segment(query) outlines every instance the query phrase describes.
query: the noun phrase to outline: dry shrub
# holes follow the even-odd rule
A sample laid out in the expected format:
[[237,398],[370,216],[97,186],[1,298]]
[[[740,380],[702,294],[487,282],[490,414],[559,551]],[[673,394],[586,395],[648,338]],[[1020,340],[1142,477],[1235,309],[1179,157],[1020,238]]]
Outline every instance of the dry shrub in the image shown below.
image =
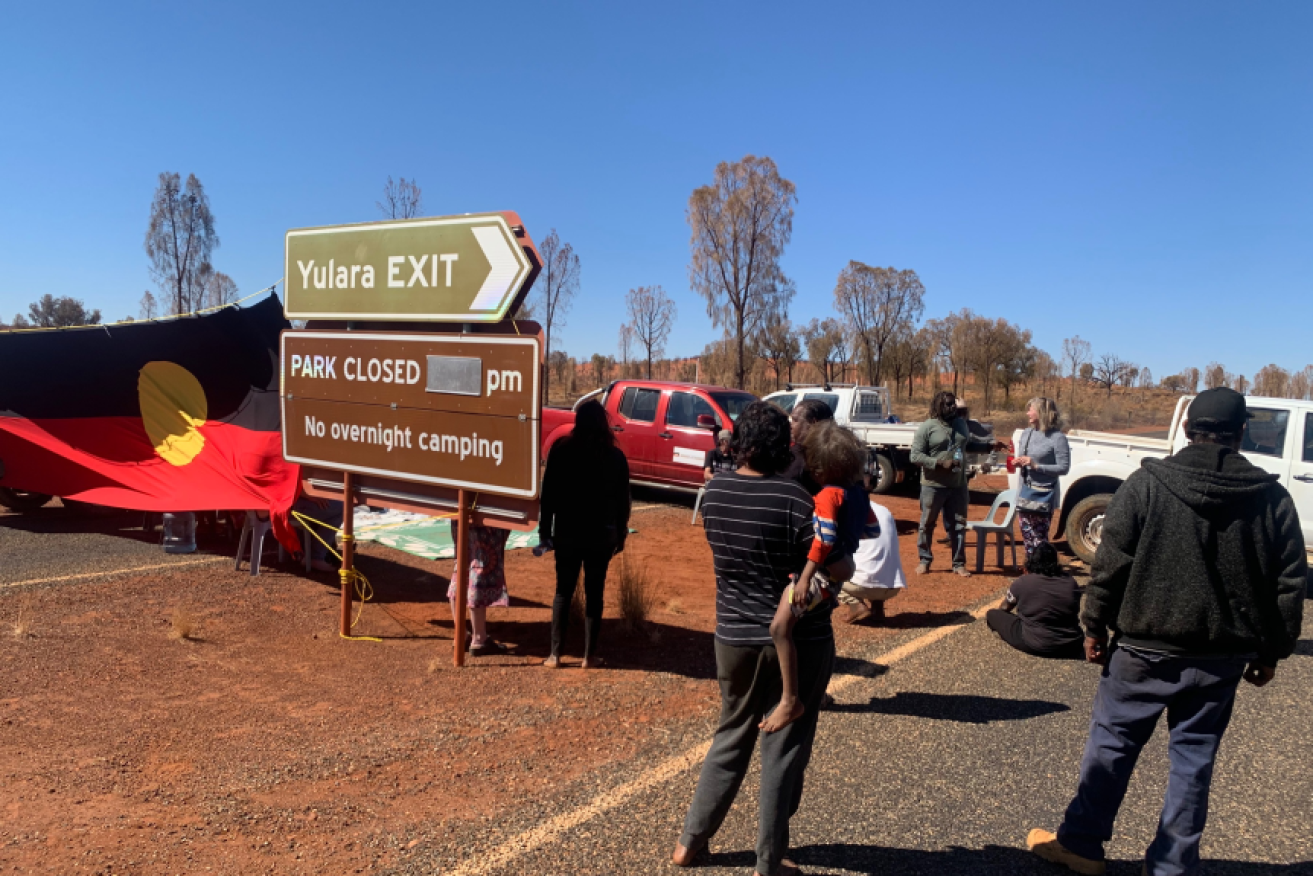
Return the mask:
[[197,638],[198,624],[196,617],[185,607],[180,605],[175,608],[171,618],[170,638],[179,641],[189,641]]
[[621,554],[618,575],[618,592],[620,613],[623,627],[629,632],[634,633],[647,630],[649,617],[656,606],[657,594],[655,588],[648,577],[646,567],[636,562],[630,563],[627,554]]
[[18,604],[18,610],[12,628],[12,632],[15,638],[25,638],[30,634],[32,625],[30,609],[31,605],[32,595],[29,591]]

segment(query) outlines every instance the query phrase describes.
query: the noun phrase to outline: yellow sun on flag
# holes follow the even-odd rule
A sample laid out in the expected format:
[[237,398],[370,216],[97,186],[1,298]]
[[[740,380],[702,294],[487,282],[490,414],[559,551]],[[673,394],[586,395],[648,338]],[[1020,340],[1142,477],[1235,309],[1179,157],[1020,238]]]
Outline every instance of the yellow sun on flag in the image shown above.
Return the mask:
[[207,401],[201,384],[188,370],[172,362],[156,361],[145,365],[139,373],[138,390],[142,419],[148,437],[160,457],[175,467],[191,463],[204,447],[204,437],[197,428],[205,423],[207,416]]

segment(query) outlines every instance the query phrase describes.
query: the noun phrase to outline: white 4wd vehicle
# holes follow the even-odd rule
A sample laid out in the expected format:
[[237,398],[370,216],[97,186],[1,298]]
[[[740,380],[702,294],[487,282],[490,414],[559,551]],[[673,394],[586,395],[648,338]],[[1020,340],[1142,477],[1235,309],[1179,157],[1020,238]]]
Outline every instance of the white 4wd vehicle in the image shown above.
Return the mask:
[[[790,384],[786,390],[766,395],[763,400],[773,402],[787,413],[800,401],[807,399],[820,400],[831,408],[836,422],[854,432],[869,448],[868,472],[872,493],[888,493],[899,482],[919,476],[917,468],[910,463],[910,446],[919,423],[890,422],[892,406],[888,387],[861,386],[852,384]],[[970,419],[968,424],[972,437],[965,460],[969,476],[987,473],[1002,466],[998,457],[992,450],[994,439],[992,427]]]
[[[1072,550],[1087,563],[1091,563],[1100,540],[1104,514],[1114,492],[1146,458],[1165,458],[1188,444],[1183,426],[1191,396],[1179,399],[1166,440],[1080,430],[1067,433],[1072,456],[1070,472],[1060,479],[1061,499],[1058,524]],[[1300,518],[1306,544],[1313,547],[1313,401],[1253,397],[1246,399],[1251,418],[1243,439],[1242,452],[1253,464],[1277,476],[1292,495]],[[1019,475],[1015,473],[1010,478],[1012,487],[1017,488]],[[1013,447],[1018,445],[1022,429],[1013,435]]]

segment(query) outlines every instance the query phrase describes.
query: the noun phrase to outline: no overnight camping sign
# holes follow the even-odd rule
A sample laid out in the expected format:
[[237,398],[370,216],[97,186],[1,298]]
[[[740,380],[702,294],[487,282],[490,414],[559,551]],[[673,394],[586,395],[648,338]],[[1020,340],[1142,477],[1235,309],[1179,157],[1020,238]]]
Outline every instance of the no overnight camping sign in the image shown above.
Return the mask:
[[480,323],[501,321],[517,306],[533,280],[537,266],[532,243],[514,213],[489,213],[290,230],[285,237],[285,312],[289,319],[384,320]]
[[401,480],[534,499],[539,493],[541,395],[539,383],[541,348],[539,336],[374,333],[349,331],[287,331],[281,336],[283,455],[290,462]]

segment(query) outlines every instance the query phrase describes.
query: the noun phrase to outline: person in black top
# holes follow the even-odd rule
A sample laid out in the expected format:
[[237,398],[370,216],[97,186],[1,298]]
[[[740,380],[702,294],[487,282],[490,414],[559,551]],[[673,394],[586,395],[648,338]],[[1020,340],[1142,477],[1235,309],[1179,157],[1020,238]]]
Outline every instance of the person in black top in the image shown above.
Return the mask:
[[803,442],[810,428],[817,423],[833,419],[833,411],[826,403],[818,399],[804,399],[796,404],[790,413],[791,443],[790,449],[791,457],[789,464],[781,471],[781,476],[797,481],[813,496],[820,491],[821,485],[815,481],[810,472],[802,448]]
[[1013,582],[999,607],[988,611],[986,617],[987,624],[1009,645],[1031,656],[1070,659],[1084,659],[1083,632],[1079,624],[1081,590],[1075,579],[1063,572],[1055,547],[1046,542],[1038,545],[1027,560],[1025,567],[1027,573]]
[[733,471],[736,467],[731,446],[731,434],[726,430],[722,430],[717,437],[717,447],[707,452],[704,463],[704,482],[710,481],[713,476],[723,471]]
[[551,653],[543,665],[558,667],[568,627],[569,610],[582,566],[585,592],[585,646],[582,666],[586,669],[597,665],[596,648],[601,625],[605,581],[611,557],[624,550],[630,513],[629,472],[626,458],[615,442],[605,410],[597,401],[588,401],[578,408],[572,433],[554,446],[549,453],[542,488],[539,529],[542,541],[555,550],[557,584],[552,613]]
[[789,418],[776,405],[757,401],[744,409],[736,424],[734,445],[739,470],[718,475],[708,483],[703,504],[704,526],[713,557],[716,580],[716,627],[714,644],[721,695],[720,719],[672,859],[677,866],[691,866],[721,825],[744,778],[760,736],[761,766],[756,873],[765,876],[794,872],[782,862],[789,843],[789,819],[798,808],[822,699],[830,678],[835,653],[829,602],[802,616],[793,631],[798,668],[798,696],[805,708],[802,717],[775,733],[760,735],[759,724],[781,699],[782,675],[769,628],[791,574],[802,572],[813,539],[812,498],[797,482],[776,474],[791,462]]

